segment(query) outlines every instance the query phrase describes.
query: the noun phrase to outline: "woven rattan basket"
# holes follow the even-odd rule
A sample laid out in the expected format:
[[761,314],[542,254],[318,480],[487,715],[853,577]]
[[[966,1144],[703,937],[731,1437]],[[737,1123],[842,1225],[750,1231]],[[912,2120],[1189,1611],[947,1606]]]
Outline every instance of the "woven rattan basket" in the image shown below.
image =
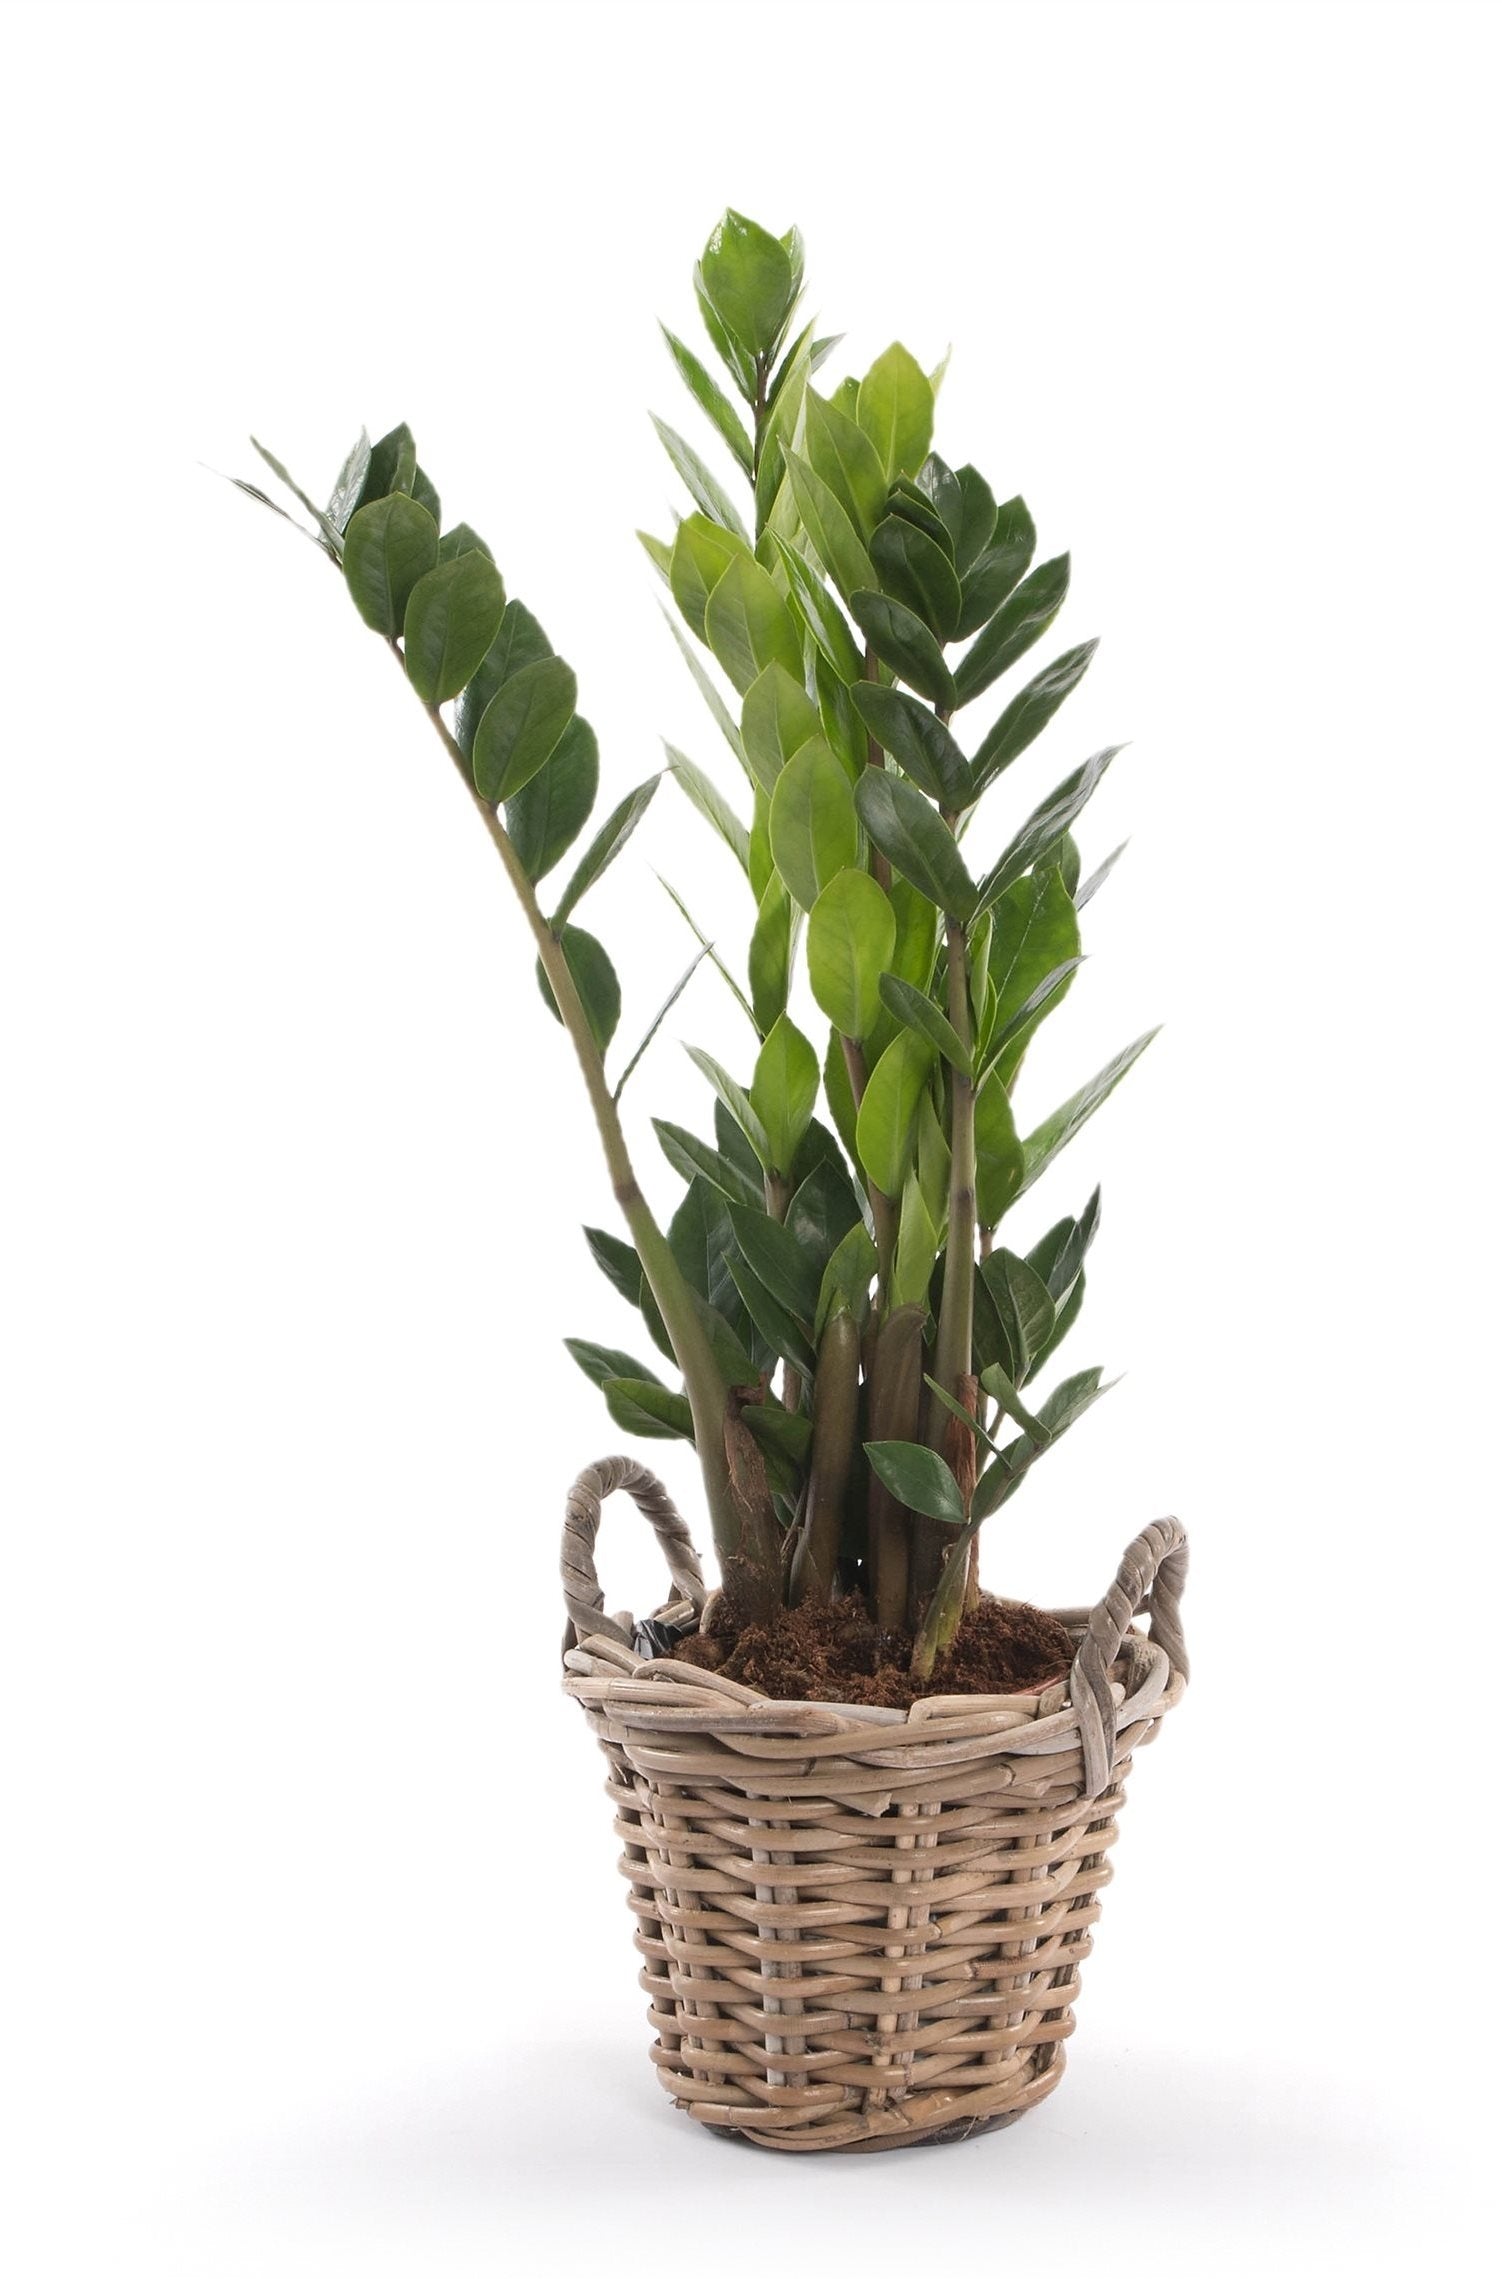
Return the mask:
[[[647,1641],[629,1616],[606,1617],[593,1563],[602,1499],[624,1488],[658,1533],[677,1595],[656,1619],[681,1625],[704,1607],[705,1585],[687,1530],[660,1482],[632,1459],[607,1458],[582,1473],[569,1498],[563,1553],[566,1688],[582,1705],[607,1758],[661,2078],[680,2107],[708,2126],[775,2150],[858,2151],[958,2138],[1013,2121],[1057,2086],[1131,1759],[1182,1693],[1188,1672],[1178,1611],[1187,1558],[1177,1521],[1157,1521],[1136,1538],[1098,1607],[1061,1613],[1079,1642],[1070,1676],[1038,1695],[926,1697],[909,1711],[769,1700],[712,1673],[635,1651]],[[1147,1636],[1131,1626],[1138,1611],[1151,1616]]]

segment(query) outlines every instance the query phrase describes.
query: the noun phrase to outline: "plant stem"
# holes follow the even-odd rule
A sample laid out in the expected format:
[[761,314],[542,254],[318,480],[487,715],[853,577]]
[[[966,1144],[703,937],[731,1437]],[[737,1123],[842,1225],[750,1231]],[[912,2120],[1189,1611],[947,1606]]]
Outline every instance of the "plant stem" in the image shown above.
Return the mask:
[[[890,892],[891,880],[891,866],[888,858],[873,847],[871,853],[871,873],[884,892]],[[884,751],[874,735],[867,734],[867,766],[883,770],[886,764]],[[868,644],[864,653],[863,676],[867,682],[876,682],[879,678],[879,662],[874,649]]]
[[[916,1439],[923,1389],[925,1305],[917,1304],[896,1308],[877,1331],[870,1381],[869,1437],[875,1441]],[[871,1612],[880,1629],[899,1631],[908,1620],[910,1533],[908,1514],[872,1468],[869,1477],[867,1514]]]
[[[950,1133],[951,1163],[944,1275],[931,1374],[944,1390],[958,1400],[970,1371],[973,1347],[976,1208],[975,1090],[972,1078],[962,1069],[953,1069],[950,1078]],[[948,1017],[967,1055],[973,1048],[967,946],[963,924],[951,916],[946,922]],[[915,1521],[910,1601],[915,1620],[923,1615],[923,1601],[937,1583],[936,1563],[955,1556],[948,1529],[942,1539]],[[949,1451],[951,1416],[941,1403],[930,1402],[926,1443],[943,1456]]]
[[[878,1310],[884,1311],[897,1238],[897,1214],[892,1200],[869,1178],[866,1183],[878,1256]],[[859,1040],[841,1034],[840,1041],[855,1107],[859,1109],[866,1087],[869,1074],[863,1048]]]
[[578,1060],[617,1202],[634,1241],[646,1281],[659,1310],[684,1379],[694,1423],[695,1441],[728,1608],[737,1622],[764,1620],[778,1602],[779,1547],[771,1512],[759,1513],[733,1492],[726,1446],[727,1392],[690,1289],[638,1183],[604,1065],[560,941],[546,919],[523,864],[499,816],[476,791],[468,761],[436,708],[424,707],[498,853],[536,942],[539,959]]
[[842,1306],[830,1315],[821,1339],[813,1392],[813,1437],[805,1512],[791,1576],[790,1598],[793,1604],[832,1600],[849,1477],[857,1432],[860,1370],[860,1341],[857,1323],[848,1308]]

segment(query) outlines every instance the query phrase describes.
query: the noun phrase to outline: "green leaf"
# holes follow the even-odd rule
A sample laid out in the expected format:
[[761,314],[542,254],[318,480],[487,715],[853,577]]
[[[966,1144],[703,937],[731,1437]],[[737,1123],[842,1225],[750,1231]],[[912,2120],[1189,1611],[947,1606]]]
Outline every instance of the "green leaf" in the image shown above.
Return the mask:
[[805,394],[805,433],[808,462],[842,505],[858,538],[864,541],[886,510],[887,474],[877,450],[858,422],[810,389]]
[[[999,1041],[1046,981],[1061,974],[1066,981],[1081,951],[1077,915],[1058,871],[1050,867],[1019,879],[996,901],[988,968],[994,991],[993,1029],[987,1043],[987,1060],[1000,1060]],[[1014,1032],[1001,1074],[1008,1090],[1026,1043],[1026,1037]],[[1040,1019],[1044,1005],[1031,1007]]]
[[701,949],[675,983],[653,1017],[648,1027],[615,1083],[612,1092],[613,1101],[619,1103],[627,1082],[644,1057],[667,1014],[674,1006],[708,953],[707,949]]
[[598,786],[599,766],[596,738],[587,720],[575,714],[545,766],[505,806],[505,826],[529,879],[536,885],[560,859],[582,830],[593,808]]
[[[621,1003],[619,982],[612,963],[601,942],[581,928],[565,924],[558,933],[561,948],[598,1049],[603,1056],[619,1022]],[[536,969],[541,992],[551,1011],[562,1020],[553,990],[539,959]]]
[[742,769],[751,775],[739,732],[719,689],[674,619],[664,611],[664,617],[674,640],[705,702]]
[[795,617],[806,625],[818,651],[843,681],[857,677],[862,669],[861,654],[837,600],[802,553],[774,535],[777,557],[789,578],[789,603]]
[[957,470],[956,481],[962,500],[962,518],[955,544],[955,566],[962,580],[990,545],[996,530],[997,508],[990,486],[972,464]]
[[1042,1445],[1026,1435],[1009,1443],[980,1477],[972,1503],[972,1514],[980,1519],[999,1507],[1014,1491],[1045,1447],[1052,1444],[1111,1387],[1100,1382],[1100,1370],[1094,1367],[1062,1382],[1039,1408],[1036,1419],[1048,1437]]
[[904,1186],[889,1300],[892,1307],[925,1304],[939,1247],[939,1235],[918,1180],[910,1173]]
[[977,1216],[982,1227],[996,1227],[1024,1185],[1024,1151],[1014,1123],[1010,1102],[1004,1084],[994,1075],[978,1087],[976,1099]]
[[1121,1051],[1028,1137],[1024,1144],[1024,1172],[1021,1191],[1029,1188],[1109,1096],[1159,1031],[1152,1029]]
[[993,1035],[980,1068],[983,1076],[998,1068],[1003,1083],[1010,1092],[1022,1057],[1033,1032],[1051,1007],[1060,999],[1083,959],[1076,957],[1068,960],[1045,976],[1022,1005]]
[[745,1014],[748,1021],[755,1027],[753,1008],[735,978],[674,887],[658,873],[658,881]]
[[816,1337],[820,1336],[832,1310],[841,1304],[860,1321],[866,1314],[871,1286],[876,1276],[879,1263],[875,1245],[863,1222],[857,1222],[840,1241],[831,1255],[822,1275],[815,1324]]
[[706,640],[705,621],[709,595],[733,559],[748,557],[746,543],[700,512],[685,517],[678,526],[669,558],[668,573],[670,589],[683,618],[700,640]]
[[774,1024],[759,1054],[749,1096],[750,1106],[766,1137],[769,1168],[785,1176],[791,1171],[797,1149],[811,1118],[818,1091],[819,1067],[813,1048],[785,1014]]
[[667,1160],[686,1181],[702,1175],[729,1200],[737,1203],[750,1202],[762,1206],[762,1184],[759,1166],[755,1167],[755,1176],[748,1178],[741,1166],[680,1126],[653,1118],[653,1126]]
[[577,690],[574,672],[560,657],[548,656],[529,664],[503,682],[479,721],[471,756],[475,785],[482,799],[492,805],[513,797],[550,759],[574,714]]
[[884,1051],[871,1074],[856,1117],[856,1154],[865,1174],[884,1194],[898,1198],[916,1146],[918,1104],[935,1059],[933,1048],[923,1036],[904,1028]]
[[1047,855],[1085,807],[1120,747],[1108,747],[1097,753],[1061,783],[1032,814],[981,885],[981,907],[987,908]]
[[856,1133],[857,1113],[850,1075],[839,1031],[832,1030],[828,1039],[823,1068],[824,1089],[831,1116],[842,1145],[852,1162],[859,1162]]
[[960,614],[960,587],[952,565],[942,548],[923,530],[897,515],[889,515],[876,528],[870,542],[870,554],[882,592],[917,614],[941,642],[953,639]]
[[953,536],[930,498],[915,480],[901,476],[890,488],[887,504],[889,513],[908,523],[934,541],[952,568],[953,561]]
[[1056,1224],[1028,1254],[1028,1263],[1043,1280],[1056,1304],[1062,1304],[1082,1272],[1083,1262],[1098,1228],[1100,1212],[1100,1188],[1096,1187],[1079,1221],[1067,1217]]
[[759,1031],[765,1035],[786,1010],[789,990],[793,934],[791,902],[780,878],[774,875],[761,897],[749,951],[748,970],[753,1010]]
[[[862,1204],[834,1138],[825,1132],[831,1152],[803,1172],[787,1210],[785,1226],[806,1253],[815,1260],[819,1276],[830,1255],[862,1216]],[[796,1178],[809,1151],[809,1142],[826,1128],[812,1123],[794,1167]]]
[[1002,1410],[1040,1450],[1048,1445],[1051,1437],[1046,1428],[1024,1405],[1018,1387],[1000,1364],[993,1364],[981,1373],[980,1381],[982,1388],[994,1398]]
[[1037,567],[1022,583],[988,623],[955,669],[955,681],[961,706],[979,695],[1026,653],[1053,622],[1067,595],[1071,560],[1066,553]]
[[1034,741],[1084,675],[1099,644],[1093,639],[1059,656],[1013,699],[990,730],[974,756],[973,770],[977,796]]
[[952,561],[965,531],[967,501],[957,476],[938,455],[931,452],[918,469],[914,479],[917,488],[931,503],[945,529]]
[[773,1353],[807,1375],[813,1375],[816,1359],[809,1334],[780,1303],[742,1258],[730,1258],[728,1270],[744,1311]]
[[774,1459],[780,1460],[780,1472],[789,1493],[796,1495],[808,1463],[812,1437],[812,1424],[810,1418],[793,1414],[771,1401],[750,1401],[741,1408],[742,1420],[768,1460],[769,1478],[774,1478]]
[[407,675],[422,701],[431,708],[454,698],[479,669],[499,631],[506,598],[500,574],[486,552],[472,550],[440,563],[420,579],[410,594],[405,611],[403,651]]
[[876,361],[860,384],[856,415],[860,427],[871,440],[889,480],[900,473],[914,474],[928,454],[932,438],[935,394],[930,381],[904,346],[894,342]]
[[749,1268],[772,1296],[807,1332],[811,1331],[818,1302],[823,1258],[810,1252],[788,1228],[769,1215],[764,1208],[732,1204],[728,1208],[737,1243]]
[[781,664],[774,662],[766,667],[746,692],[742,708],[741,737],[748,767],[758,785],[770,798],[785,762],[811,737],[820,734],[820,714],[798,681]]
[[735,1124],[748,1142],[761,1166],[767,1169],[774,1168],[771,1145],[765,1126],[747,1094],[712,1057],[697,1047],[686,1046],[689,1056],[709,1081]]
[[769,825],[773,859],[788,891],[803,910],[811,911],[823,890],[841,870],[854,866],[860,858],[860,832],[850,780],[822,737],[814,737],[791,757],[779,777],[771,801]]
[[665,744],[672,774],[693,804],[711,825],[733,854],[743,871],[749,868],[749,832],[711,779],[673,745]]
[[667,1238],[675,1260],[687,1283],[728,1323],[737,1327],[741,1317],[741,1305],[728,1268],[736,1249],[729,1202],[710,1181],[699,1176],[691,1181],[668,1226]]
[[356,511],[393,494],[411,495],[417,471],[416,443],[410,428],[403,422],[383,436],[369,449],[363,479],[356,504]]
[[695,294],[702,320],[716,352],[730,372],[742,396],[749,405],[757,394],[757,377],[755,360],[728,331],[706,292],[701,264],[696,264],[694,275]]
[[479,722],[499,689],[525,666],[553,654],[551,642],[527,606],[514,599],[506,604],[498,633],[480,667],[459,696],[455,709],[455,737],[466,757],[471,758]]
[[1110,874],[1126,849],[1127,842],[1122,842],[1109,854],[1089,877],[1079,886],[1074,895],[1075,907],[1077,911],[1084,909]]
[[1021,497],[1015,497],[998,508],[994,529],[987,544],[962,581],[962,605],[956,634],[961,638],[975,632],[991,618],[1027,571],[1037,542],[1032,517]]
[[436,487],[419,462],[415,470],[411,494],[416,502],[426,507],[437,524],[442,522],[441,503]]
[[643,1438],[679,1438],[694,1441],[692,1413],[687,1395],[673,1392],[656,1382],[622,1377],[605,1378],[601,1387],[612,1420],[624,1430]]
[[880,999],[890,1014],[907,1029],[923,1037],[954,1068],[967,1075],[971,1072],[971,1058],[949,1021],[927,995],[892,973],[884,972],[879,980]]
[[796,681],[801,681],[803,667],[801,641],[787,606],[768,573],[750,556],[734,556],[711,592],[706,608],[705,629],[707,643],[742,697],[762,671],[773,662],[780,663]]
[[852,701],[869,731],[922,791],[953,813],[962,813],[973,801],[968,762],[946,726],[928,708],[906,692],[877,682],[862,681],[851,688]]
[[854,591],[868,590],[878,582],[876,570],[841,501],[807,462],[791,452],[787,454],[786,467],[797,510],[821,562],[847,600]]
[[752,446],[741,418],[706,368],[685,344],[664,325],[661,330],[674,361],[689,390],[728,446],[748,477],[752,474]]
[[908,1441],[866,1442],[865,1453],[878,1478],[904,1508],[957,1528],[965,1524],[965,1511],[953,1473],[936,1452]]
[[361,499],[372,456],[372,448],[368,434],[363,427],[359,437],[344,461],[330,497],[326,511],[328,519],[342,536],[350,519]]
[[744,523],[729,495],[700,457],[675,430],[655,415],[651,415],[653,425],[668,455],[699,510],[709,519],[744,541],[748,538]]
[[553,923],[555,928],[566,920],[583,896],[618,856],[651,803],[660,778],[654,774],[639,785],[620,802],[597,832],[576,869],[554,914]]
[[478,553],[493,561],[491,549],[481,536],[465,522],[460,522],[441,535],[439,550],[440,563],[455,561],[468,554]]
[[863,1039],[875,1024],[881,1002],[879,981],[891,962],[896,940],[896,919],[890,899],[868,873],[853,867],[840,870],[823,889],[810,912],[807,945],[807,960],[812,993],[820,1009],[843,1035]]
[[821,723],[826,740],[854,783],[869,757],[867,732],[851,701],[850,687],[820,653],[813,660],[814,679]]
[[1003,1248],[981,1262],[980,1271],[996,1306],[1008,1350],[1010,1376],[1019,1384],[1024,1381],[1035,1358],[1055,1326],[1055,1306],[1047,1285],[1028,1261]]
[[893,866],[946,914],[965,922],[975,913],[978,889],[968,875],[953,836],[930,803],[903,779],[881,770],[867,769],[855,792],[855,803],[860,819],[871,839]]
[[852,593],[849,606],[869,645],[881,662],[922,696],[947,710],[956,703],[955,685],[935,637],[921,618],[901,603],[875,591]]
[[586,1227],[583,1231],[592,1256],[613,1288],[634,1308],[641,1308],[644,1279],[640,1259],[634,1248],[624,1240],[603,1230]]
[[1086,1288],[1086,1275],[1081,1270],[1057,1311],[1053,1331],[1034,1357],[1033,1370],[1034,1375],[1043,1368],[1072,1328],[1082,1307]]
[[358,509],[345,532],[343,566],[345,580],[358,612],[367,625],[393,641],[401,632],[408,600],[418,581],[437,565],[439,534],[433,516],[403,493],[394,493]]
[[793,268],[788,249],[752,220],[729,209],[710,236],[699,265],[705,293],[726,330],[750,357],[767,356],[774,350],[795,299]]
[[606,1347],[584,1340],[567,1338],[563,1341],[566,1349],[592,1383],[601,1388],[607,1378],[625,1378],[651,1384],[660,1383],[656,1373],[623,1351]]

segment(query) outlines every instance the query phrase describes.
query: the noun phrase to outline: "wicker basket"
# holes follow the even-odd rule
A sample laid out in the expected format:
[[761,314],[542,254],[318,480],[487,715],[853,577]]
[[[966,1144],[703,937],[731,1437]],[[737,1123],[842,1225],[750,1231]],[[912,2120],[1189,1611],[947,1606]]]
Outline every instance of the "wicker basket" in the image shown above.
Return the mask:
[[[1098,1607],[1060,1615],[1080,1641],[1070,1676],[1037,1695],[926,1697],[908,1711],[771,1700],[709,1672],[634,1651],[645,1639],[628,1616],[606,1618],[592,1558],[603,1497],[624,1488],[657,1531],[677,1594],[657,1620],[684,1623],[703,1608],[706,1587],[685,1526],[658,1480],[635,1461],[611,1457],[586,1469],[570,1494],[563,1549],[566,1690],[581,1703],[607,1757],[661,2079],[681,2108],[708,2126],[775,2150],[858,2151],[958,2138],[1007,2123],[1046,2097],[1061,2077],[1081,1962],[1089,1951],[1132,1750],[1152,1738],[1187,1681],[1178,1603],[1187,1564],[1183,1531],[1170,1519],[1144,1529]],[[1146,1637],[1130,1625],[1140,1610],[1152,1617]]]

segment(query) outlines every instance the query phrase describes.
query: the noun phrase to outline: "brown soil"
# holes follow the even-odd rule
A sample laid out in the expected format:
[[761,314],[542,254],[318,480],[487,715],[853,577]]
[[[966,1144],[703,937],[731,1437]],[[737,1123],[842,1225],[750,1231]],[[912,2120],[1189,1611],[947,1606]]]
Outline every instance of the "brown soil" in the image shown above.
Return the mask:
[[690,1637],[673,1649],[674,1659],[713,1669],[772,1698],[831,1701],[906,1708],[923,1695],[1020,1692],[1040,1687],[1067,1674],[1075,1648],[1067,1629],[1050,1614],[1026,1604],[983,1596],[978,1607],[963,1619],[951,1649],[939,1657],[931,1680],[923,1684],[910,1675],[911,1636],[878,1631],[858,1601],[784,1609],[772,1625],[745,1630],[735,1639],[715,1635]]

